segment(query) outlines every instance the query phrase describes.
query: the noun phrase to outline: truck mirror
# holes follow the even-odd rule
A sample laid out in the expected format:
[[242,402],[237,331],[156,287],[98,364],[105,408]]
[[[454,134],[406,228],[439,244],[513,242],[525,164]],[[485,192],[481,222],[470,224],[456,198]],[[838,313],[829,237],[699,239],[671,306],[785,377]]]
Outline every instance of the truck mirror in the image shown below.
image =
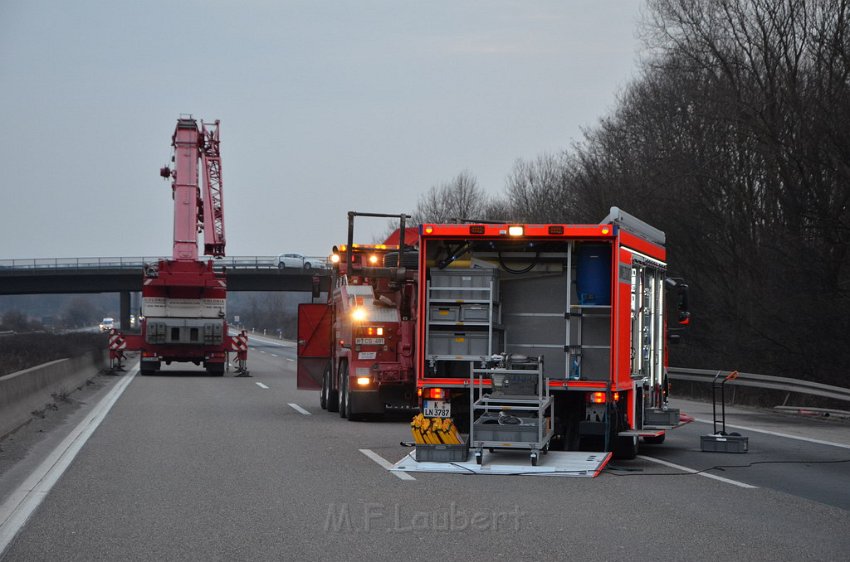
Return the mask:
[[321,280],[319,276],[312,276],[312,298],[319,298],[321,293],[321,289],[320,284],[321,284]]
[[689,303],[688,300],[689,288],[687,284],[683,283],[679,283],[677,287],[678,291],[678,297],[679,299],[677,307],[678,313],[678,323],[682,325],[688,325],[690,321]]

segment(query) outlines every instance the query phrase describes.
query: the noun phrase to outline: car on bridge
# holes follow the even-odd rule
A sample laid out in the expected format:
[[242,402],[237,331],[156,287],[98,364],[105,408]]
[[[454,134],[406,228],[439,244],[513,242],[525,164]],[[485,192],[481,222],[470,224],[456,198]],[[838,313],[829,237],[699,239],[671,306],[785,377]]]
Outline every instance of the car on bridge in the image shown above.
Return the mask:
[[326,267],[324,261],[319,259],[313,259],[297,253],[286,253],[278,255],[277,261],[279,269],[287,269],[288,268],[310,270],[316,268],[322,268]]
[[99,323],[99,328],[100,332],[108,332],[114,328],[114,319],[111,317],[106,317]]

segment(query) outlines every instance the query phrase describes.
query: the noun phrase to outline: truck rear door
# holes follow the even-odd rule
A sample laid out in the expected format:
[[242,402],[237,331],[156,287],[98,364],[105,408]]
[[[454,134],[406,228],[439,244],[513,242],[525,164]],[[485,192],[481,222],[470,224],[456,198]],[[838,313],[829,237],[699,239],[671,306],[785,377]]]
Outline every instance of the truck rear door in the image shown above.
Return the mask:
[[330,363],[331,356],[332,328],[332,319],[331,308],[326,304],[301,303],[298,308],[297,359],[297,388],[305,390],[321,390],[323,372]]

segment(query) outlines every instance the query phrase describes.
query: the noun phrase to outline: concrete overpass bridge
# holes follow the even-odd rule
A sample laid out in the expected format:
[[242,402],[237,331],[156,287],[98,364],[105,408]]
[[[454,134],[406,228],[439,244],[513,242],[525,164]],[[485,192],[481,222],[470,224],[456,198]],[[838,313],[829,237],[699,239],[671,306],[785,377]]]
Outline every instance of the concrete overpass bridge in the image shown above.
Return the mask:
[[[129,326],[131,293],[141,291],[145,264],[156,264],[162,257],[99,257],[95,258],[59,258],[13,259],[0,260],[0,294],[7,295],[36,294],[105,293],[120,293],[120,326],[125,329]],[[228,291],[285,291],[308,292],[313,290],[314,277],[318,279],[322,291],[328,291],[330,280],[330,272],[324,258],[311,258],[311,263],[323,265],[309,270],[292,268],[280,269],[275,256],[243,256],[222,258],[215,261],[215,267],[226,272]]]

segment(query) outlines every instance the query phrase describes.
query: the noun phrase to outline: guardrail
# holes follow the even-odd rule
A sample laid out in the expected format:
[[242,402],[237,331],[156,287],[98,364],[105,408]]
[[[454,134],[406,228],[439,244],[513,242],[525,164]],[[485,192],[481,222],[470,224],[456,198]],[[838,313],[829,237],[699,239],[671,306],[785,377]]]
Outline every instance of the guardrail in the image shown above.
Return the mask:
[[[61,270],[65,271],[82,270],[113,269],[135,269],[142,268],[145,264],[156,263],[160,260],[169,258],[156,256],[146,257],[96,257],[62,258],[6,259],[0,261],[0,273],[6,272],[42,270]],[[215,267],[226,267],[230,269],[276,269],[278,265],[278,256],[237,256],[214,259]],[[314,268],[323,269],[328,267],[326,257],[314,256],[306,256]]]
[[[803,394],[850,402],[850,389],[797,379],[739,372],[738,377],[725,383],[731,386],[741,386],[777,390],[789,393]],[[674,367],[668,367],[668,375],[671,380],[678,380],[699,382],[711,384],[719,372],[721,376],[717,380],[728,375],[731,371],[705,370]]]

